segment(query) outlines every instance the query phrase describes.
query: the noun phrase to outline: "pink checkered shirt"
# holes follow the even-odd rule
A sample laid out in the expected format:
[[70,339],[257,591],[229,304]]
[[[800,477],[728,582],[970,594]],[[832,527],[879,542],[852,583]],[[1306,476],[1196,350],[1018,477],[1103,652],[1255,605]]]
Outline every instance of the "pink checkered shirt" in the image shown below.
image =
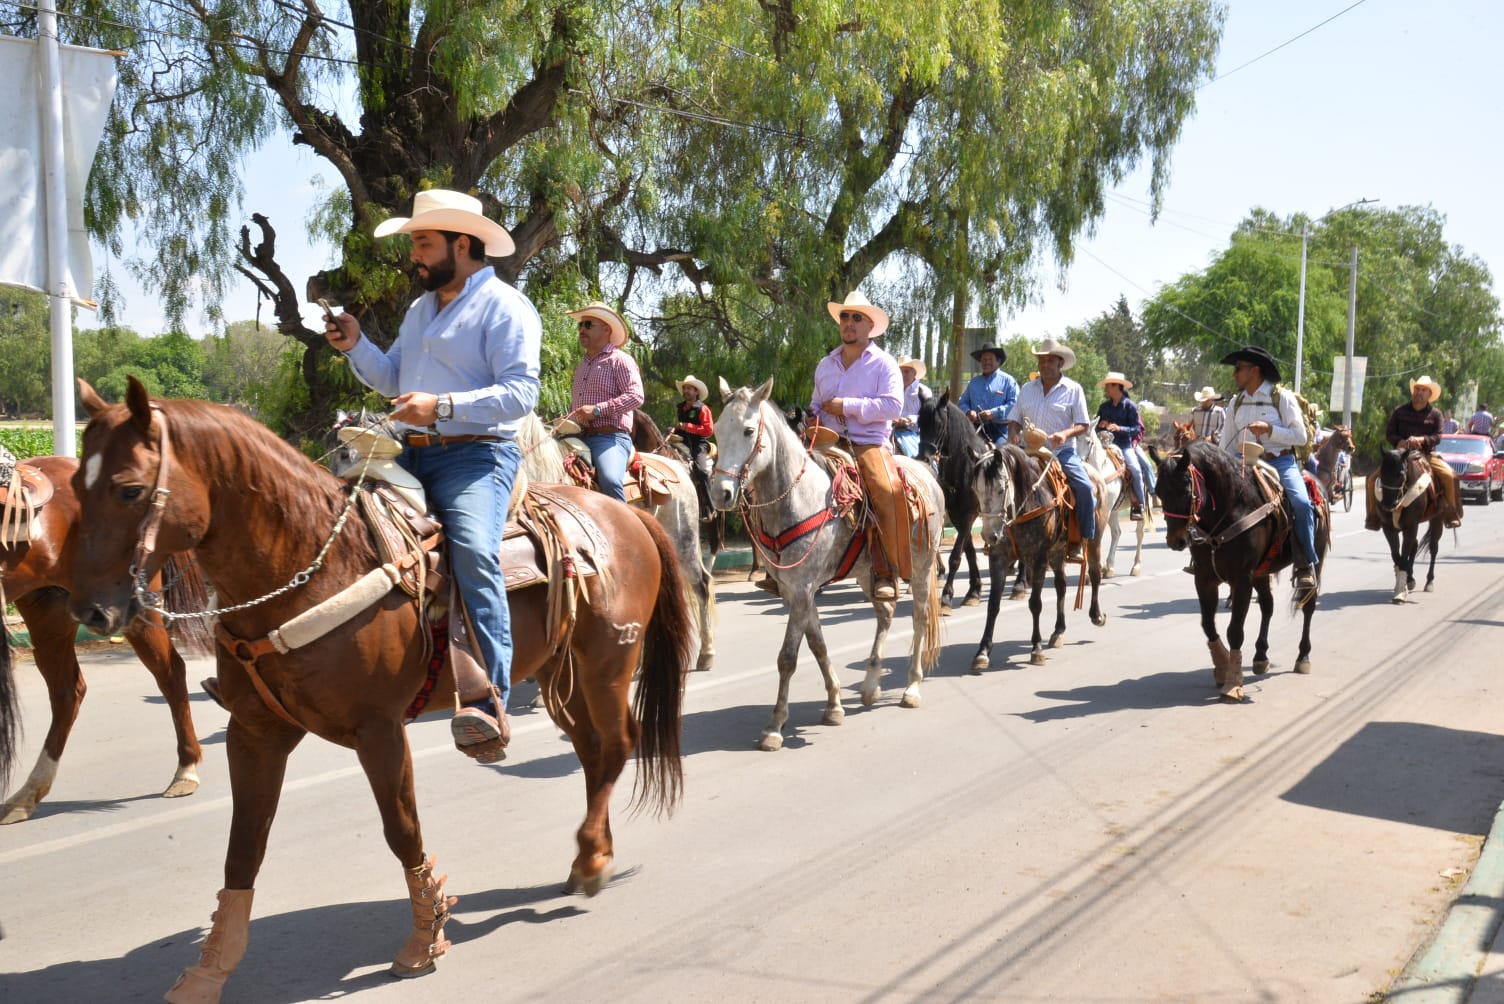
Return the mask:
[[599,405],[601,415],[586,429],[587,433],[632,432],[632,412],[643,405],[645,396],[638,366],[629,354],[609,343],[601,352],[580,362],[574,371],[571,394],[571,408]]

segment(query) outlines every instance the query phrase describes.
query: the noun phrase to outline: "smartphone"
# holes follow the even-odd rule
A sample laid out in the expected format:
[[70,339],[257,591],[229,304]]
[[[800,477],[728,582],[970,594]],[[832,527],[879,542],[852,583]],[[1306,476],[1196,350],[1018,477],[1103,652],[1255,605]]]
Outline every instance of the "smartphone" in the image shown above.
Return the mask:
[[326,319],[332,321],[333,319],[333,309],[326,299],[320,297],[316,302],[323,311]]

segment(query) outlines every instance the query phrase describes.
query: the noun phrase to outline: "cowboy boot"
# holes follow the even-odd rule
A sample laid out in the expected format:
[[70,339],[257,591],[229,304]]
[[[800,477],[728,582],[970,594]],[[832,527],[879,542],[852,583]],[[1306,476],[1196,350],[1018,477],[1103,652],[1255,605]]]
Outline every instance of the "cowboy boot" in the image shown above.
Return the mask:
[[254,891],[250,889],[241,890],[221,889],[218,894],[219,908],[214,912],[211,930],[202,947],[199,963],[184,970],[177,981],[163,998],[171,1004],[218,1004],[225,981],[242,959],[248,945],[250,910]]
[[435,858],[429,855],[419,866],[405,870],[404,876],[407,884],[413,916],[413,929],[406,942],[395,956],[389,972],[399,978],[413,978],[427,974],[436,968],[435,959],[443,955],[452,944],[444,938],[443,928],[458,897],[446,896],[443,888],[448,876],[434,877]]
[[888,558],[883,548],[880,536],[876,527],[868,528],[868,546],[871,558],[873,582],[871,596],[874,601],[892,601],[897,599],[896,584]]

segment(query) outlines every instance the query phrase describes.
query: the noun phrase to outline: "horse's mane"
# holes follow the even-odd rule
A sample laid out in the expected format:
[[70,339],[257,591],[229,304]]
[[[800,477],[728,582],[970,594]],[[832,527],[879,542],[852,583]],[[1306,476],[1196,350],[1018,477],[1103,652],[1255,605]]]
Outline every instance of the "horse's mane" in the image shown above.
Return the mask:
[[641,452],[653,452],[659,450],[665,443],[665,437],[655,420],[644,409],[636,409],[633,413],[633,434],[634,446]]
[[[1261,504],[1261,499],[1251,477],[1245,477],[1241,463],[1220,446],[1204,440],[1193,440],[1178,451],[1187,461],[1200,469],[1224,504],[1236,501],[1246,501],[1252,504]],[[1170,467],[1176,455],[1172,454],[1166,461],[1165,470],[1177,474],[1179,469]]]
[[547,428],[535,412],[530,412],[521,419],[515,438],[521,455],[521,465],[529,480],[539,483],[557,483],[568,481],[563,464],[563,455]]
[[1012,481],[1014,498],[1021,507],[1030,490],[1038,484],[1041,469],[1037,461],[1015,444],[1006,444],[1001,447],[994,447],[982,462],[981,473],[991,484],[999,484],[1006,479]]
[[[991,445],[971,423],[965,412],[949,398],[949,391],[945,390],[939,395],[921,402],[918,423],[922,446],[927,438],[948,463],[962,458],[968,465],[984,455],[986,448]],[[957,445],[967,449],[956,449]]]

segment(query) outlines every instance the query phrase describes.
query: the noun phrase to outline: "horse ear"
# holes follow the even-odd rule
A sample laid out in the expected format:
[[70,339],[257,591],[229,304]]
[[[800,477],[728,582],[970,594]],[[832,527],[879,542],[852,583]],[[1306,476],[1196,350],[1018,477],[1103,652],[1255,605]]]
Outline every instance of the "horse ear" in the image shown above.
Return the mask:
[[950,402],[950,394],[949,387],[946,387],[941,393],[937,400],[937,406],[942,409]]
[[143,383],[133,375],[129,375],[126,402],[133,418],[143,431],[149,431],[152,420],[152,414],[149,394]]
[[770,376],[767,380],[754,391],[750,402],[755,406],[760,405],[763,401],[767,400],[773,387],[774,378]]
[[92,418],[105,410],[108,406],[89,383],[80,377],[77,381],[81,402],[87,415]]
[[723,376],[719,376],[719,388],[723,402],[728,402],[734,391]]

